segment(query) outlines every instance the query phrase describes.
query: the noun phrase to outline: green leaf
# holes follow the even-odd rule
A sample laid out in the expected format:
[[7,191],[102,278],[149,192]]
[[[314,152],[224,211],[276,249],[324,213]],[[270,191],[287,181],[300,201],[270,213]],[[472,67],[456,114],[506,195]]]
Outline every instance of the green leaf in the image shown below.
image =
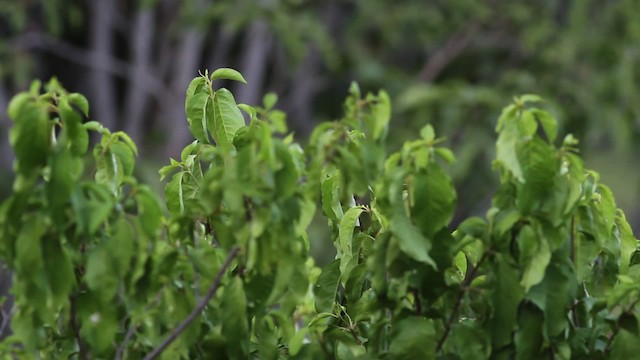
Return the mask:
[[83,163],[81,159],[73,157],[68,151],[63,150],[53,154],[50,158],[50,167],[51,171],[50,180],[46,186],[47,190],[46,194],[50,213],[52,218],[61,228],[65,222],[66,211],[67,205],[70,201],[71,194],[77,182],[82,174],[83,167]]
[[293,356],[297,355],[302,347],[306,336],[307,336],[309,330],[310,329],[306,326],[298,330],[293,337],[292,336],[288,343],[289,355]]
[[7,110],[7,114],[10,120],[15,120],[19,117],[22,110],[26,105],[34,99],[32,95],[26,92],[22,92],[14,96],[9,103]]
[[329,219],[336,223],[338,223],[343,216],[343,212],[339,197],[340,197],[340,180],[339,173],[335,172],[330,176],[323,180],[321,184],[321,199],[323,212]]
[[84,155],[87,151],[89,140],[88,131],[82,124],[82,118],[70,105],[66,98],[62,98],[58,106],[58,111],[63,124],[61,142],[67,142],[71,153],[78,156]]
[[412,221],[420,228],[425,236],[430,237],[442,228],[446,226],[452,218],[455,209],[456,197],[455,189],[451,180],[437,164],[432,163],[427,166],[426,171],[415,174],[411,185],[412,197],[413,202],[411,212]]
[[491,351],[491,347],[487,333],[481,328],[478,322],[470,320],[462,320],[453,324],[449,336],[444,344],[443,353],[447,353],[456,356],[460,359],[489,359]]
[[69,103],[74,105],[81,111],[85,118],[89,116],[89,103],[86,97],[83,95],[79,93],[72,93],[67,96],[67,98]]
[[398,240],[398,244],[400,248],[405,254],[414,259],[432,266],[435,270],[437,268],[436,264],[429,255],[429,251],[431,248],[431,243],[420,231],[416,226],[412,224],[409,218],[401,212],[397,211],[393,216],[390,223],[390,230],[394,237]]
[[53,307],[65,303],[70,293],[76,284],[76,280],[73,269],[73,265],[70,257],[57,238],[49,236],[42,243],[42,252],[47,255],[43,257],[44,261],[44,268],[48,281],[48,285],[52,296],[50,300],[55,304]]
[[543,314],[538,308],[529,304],[525,304],[518,312],[518,329],[515,335],[514,340],[516,348],[516,360],[522,360],[531,359],[533,354],[540,356],[544,339],[542,338],[543,324]]
[[512,333],[515,329],[517,318],[517,309],[519,304],[523,297],[524,292],[519,283],[519,276],[517,268],[510,261],[507,255],[496,255],[493,270],[493,274],[495,283],[491,297],[491,304],[492,310],[490,318],[486,325],[486,331],[492,336],[492,347],[499,348],[512,342]]
[[273,106],[277,103],[278,99],[278,98],[277,94],[273,92],[268,92],[263,98],[263,105],[265,110],[269,110],[273,108]]
[[340,279],[340,260],[336,259],[324,267],[314,287],[315,303],[315,308],[317,313],[327,312],[329,313],[333,312],[333,308]]
[[520,231],[517,238],[518,247],[520,252],[520,262],[527,265],[522,276],[521,284],[526,292],[533,286],[541,282],[544,277],[546,269],[551,259],[551,252],[547,240],[538,234],[532,226],[526,225]]
[[17,163],[17,171],[23,175],[30,176],[40,168],[46,165],[50,142],[51,123],[45,106],[41,106],[35,103],[29,103],[23,105],[15,118],[15,125],[10,131],[10,142],[14,149]]
[[231,358],[238,359],[243,359],[248,358],[249,352],[249,329],[247,315],[247,301],[242,282],[238,276],[233,276],[229,281],[225,287],[223,293],[221,307],[224,311],[222,313],[222,333],[225,339],[227,350]]
[[408,360],[424,360],[435,359],[435,347],[436,343],[434,326],[431,319],[416,317],[408,317],[400,321],[392,326],[388,355],[387,359]]
[[182,178],[183,179],[184,172],[181,172],[174,174],[172,178],[165,188],[165,192],[167,207],[172,215],[179,215],[183,213],[185,208],[185,203]]
[[[122,142],[115,142],[110,145],[108,153],[112,156],[116,157],[117,164],[119,172],[123,175],[128,176],[132,175],[134,170],[135,160],[134,153],[131,148],[131,147]],[[119,179],[117,180],[119,183],[123,180]]]
[[111,255],[109,252],[111,250],[106,246],[100,245],[90,251],[87,260],[85,278],[88,288],[93,291],[100,294],[100,295],[104,301],[110,301],[116,294],[119,281],[117,274],[114,270],[114,266]]
[[526,94],[521,96],[517,99],[523,103],[532,102],[542,102],[543,100],[543,98],[535,94]]
[[214,100],[213,107],[214,107],[212,127],[208,128],[212,134],[217,145],[226,150],[232,146],[234,137],[236,133],[241,127],[245,126],[244,119],[239,109],[231,92],[224,88],[222,88],[215,92],[213,100]]
[[372,107],[372,112],[374,123],[373,132],[372,136],[374,140],[380,139],[386,134],[388,126],[391,116],[391,103],[390,99],[388,95],[385,91],[381,90],[378,94],[377,100]]
[[356,206],[347,210],[347,211],[344,215],[340,221],[339,228],[339,248],[343,254],[347,254],[351,256],[352,239],[353,237],[354,227],[359,226],[359,222],[358,218],[364,210],[364,206]]
[[610,359],[631,359],[636,358],[640,351],[640,338],[632,333],[628,331],[623,329],[618,332],[611,344],[611,350]]
[[420,135],[425,141],[430,142],[434,140],[435,138],[435,132],[432,125],[428,124],[427,123],[420,131]]
[[233,69],[229,68],[219,68],[212,73],[210,77],[211,81],[218,79],[226,79],[241,82],[246,84],[248,82],[244,78],[241,73]]
[[16,252],[14,261],[14,265],[17,271],[23,276],[35,276],[36,272],[43,266],[43,262],[41,246],[41,239],[47,230],[45,219],[41,214],[36,214],[28,216],[25,220],[21,231],[17,237],[15,246]]
[[211,98],[207,92],[200,92],[186,98],[186,111],[187,121],[189,125],[189,128],[193,136],[199,141],[203,143],[210,143],[207,133],[208,120],[209,113],[207,110],[207,106]]
[[557,136],[558,132],[558,124],[556,119],[550,114],[546,111],[539,109],[533,109],[530,111],[534,114],[535,118],[540,124],[544,130],[545,133],[548,138],[550,143],[553,143]]
[[135,235],[135,230],[130,222],[122,218],[112,225],[112,237],[104,242],[112,259],[112,272],[116,274],[121,278],[126,275],[131,264],[131,260],[134,255],[135,248],[137,240]]
[[189,98],[199,93],[206,93],[207,91],[206,87],[207,81],[206,77],[202,76],[199,76],[191,80],[186,92],[185,105],[185,112],[188,105],[186,105],[189,100]]
[[113,134],[117,136],[118,136],[120,140],[124,142],[133,151],[134,155],[138,156],[138,149],[135,143],[128,134],[122,131],[118,131]]
[[138,212],[140,216],[140,223],[143,230],[148,237],[155,238],[160,230],[160,226],[162,222],[162,209],[160,203],[160,201],[155,193],[147,186],[144,185],[139,187],[135,197],[138,204]]

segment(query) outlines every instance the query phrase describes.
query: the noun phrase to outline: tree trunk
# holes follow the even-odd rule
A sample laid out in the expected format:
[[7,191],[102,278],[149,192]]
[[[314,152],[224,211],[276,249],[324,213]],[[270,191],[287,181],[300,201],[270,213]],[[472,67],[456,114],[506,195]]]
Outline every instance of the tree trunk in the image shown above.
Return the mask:
[[114,14],[113,2],[108,0],[93,0],[88,2],[90,9],[90,43],[92,47],[93,62],[97,65],[91,75],[92,89],[93,98],[91,100],[93,111],[95,118],[109,128],[115,130],[117,116],[117,112],[115,94],[115,88],[112,75],[104,69],[109,65],[105,63],[112,57],[114,39],[114,35],[112,25]]
[[137,142],[141,144],[144,141],[142,132],[145,120],[144,115],[149,100],[148,91],[143,85],[145,74],[152,66],[151,61],[153,38],[155,31],[155,19],[153,7],[142,7],[137,11],[134,27],[132,33],[131,49],[133,66],[129,70],[129,85],[127,91],[127,96],[125,102],[125,118],[124,130]]
[[242,52],[243,59],[241,63],[240,70],[247,81],[249,85],[241,84],[236,84],[236,92],[238,102],[246,103],[252,105],[256,104],[260,101],[270,52],[272,48],[273,36],[267,23],[262,20],[256,20],[250,27],[246,34],[246,38]]

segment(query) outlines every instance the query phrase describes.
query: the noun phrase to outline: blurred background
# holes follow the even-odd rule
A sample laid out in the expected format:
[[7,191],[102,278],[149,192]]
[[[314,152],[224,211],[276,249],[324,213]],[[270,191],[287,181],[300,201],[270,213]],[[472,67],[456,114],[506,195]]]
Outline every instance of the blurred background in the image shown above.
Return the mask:
[[190,0],[0,0],[0,110],[0,200],[10,190],[12,155],[8,145],[6,105],[13,94],[26,88],[32,79],[56,76],[68,90],[88,95],[92,116],[112,129],[126,130],[141,146],[140,176],[159,187],[157,169],[190,141],[183,104],[186,87],[199,70],[232,67],[242,72],[250,85],[228,84],[240,103],[258,104],[266,91],[274,91],[281,97],[278,107],[287,112],[290,128],[303,144],[315,123],[340,117],[342,101],[351,81],[357,81],[364,90],[387,89],[395,105],[389,141],[391,151],[429,122],[456,153],[459,161],[449,168],[459,192],[459,208],[454,222],[473,214],[484,214],[497,181],[491,169],[497,116],[514,95],[534,92],[549,100],[547,106],[560,121],[562,134],[574,133],[580,140],[587,166],[600,172],[603,181],[610,185],[636,231],[640,229],[640,166],[637,160],[640,148],[640,1],[632,0],[519,1],[515,0],[249,0],[218,1]]

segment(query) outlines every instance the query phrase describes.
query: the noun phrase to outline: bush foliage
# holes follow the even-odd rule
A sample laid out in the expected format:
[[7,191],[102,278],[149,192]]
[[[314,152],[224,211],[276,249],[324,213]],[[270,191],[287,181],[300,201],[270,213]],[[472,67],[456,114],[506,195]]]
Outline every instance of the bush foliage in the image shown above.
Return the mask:
[[[455,158],[427,124],[416,139],[405,142],[399,152],[387,155],[385,143],[391,112],[387,93],[361,94],[357,85],[351,85],[341,120],[319,124],[305,149],[293,140],[274,94],[267,94],[259,107],[236,103],[231,91],[213,86],[221,79],[245,81],[234,69],[220,69],[195,78],[187,89],[185,108],[188,125],[195,140],[184,148],[180,158],[159,170],[167,181],[164,199],[134,177],[136,146],[124,132],[112,132],[89,118],[89,104],[82,95],[65,91],[54,79],[42,87],[39,82],[13,99],[7,111],[14,124],[9,137],[16,154],[13,194],[0,205],[0,257],[14,273],[11,333],[0,345],[4,354],[49,359],[257,358],[342,359],[564,359],[631,358],[640,352],[638,321],[640,262],[637,241],[608,187],[598,182],[598,174],[585,168],[572,135],[558,139],[558,124],[535,94],[518,97],[502,111],[497,126],[495,169],[501,181],[485,217],[468,217],[456,230],[448,227],[456,206],[456,192],[444,167]],[[326,218],[337,254],[335,260],[320,269],[310,256],[307,227],[317,212]]]

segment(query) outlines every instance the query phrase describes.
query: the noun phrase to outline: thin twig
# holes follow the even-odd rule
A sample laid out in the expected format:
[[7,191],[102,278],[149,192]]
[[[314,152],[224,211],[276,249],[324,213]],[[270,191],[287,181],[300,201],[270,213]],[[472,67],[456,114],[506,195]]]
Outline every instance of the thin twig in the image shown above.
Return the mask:
[[237,247],[232,248],[230,252],[211,286],[202,300],[196,307],[171,333],[161,344],[143,358],[143,360],[151,360],[156,358],[192,323],[200,314],[207,305],[210,300],[215,296],[223,277],[234,258],[236,257],[239,252],[240,248],[236,246]]
[[120,360],[125,352],[129,342],[135,331],[137,327],[136,326],[135,327],[133,322],[132,322],[129,327],[121,344],[117,349],[115,358],[116,360]]
[[436,50],[435,52],[424,65],[420,71],[418,77],[419,80],[430,83],[433,82],[449,63],[459,56],[467,47],[473,39],[478,25],[471,24],[464,30],[448,38],[442,47]]
[[486,250],[481,257],[478,262],[476,266],[468,273],[460,287],[454,307],[445,325],[444,332],[442,336],[439,340],[436,347],[436,353],[438,353],[441,349],[451,330],[452,325],[455,318],[456,318],[462,303],[463,297],[471,283],[473,281],[478,270],[489,254],[489,250]]
[[417,288],[415,288],[411,291],[413,292],[414,300],[416,315],[421,315],[422,312],[420,300],[419,296],[420,296]]
[[12,317],[15,312],[16,306],[15,308],[15,304],[11,309],[8,314],[3,310],[2,311],[2,315],[3,317],[2,322],[0,326],[0,339],[2,338],[10,323],[10,321]]
[[[95,62],[96,55],[94,51],[84,49],[42,33],[36,32],[30,32],[14,38],[10,43],[10,47],[14,50],[19,51],[27,51],[35,49],[40,49],[74,63],[82,65],[92,69],[104,71],[125,79],[129,79],[129,75],[133,72],[139,71],[139,69],[121,60],[111,57],[106,57],[103,62],[99,63]],[[178,94],[171,91],[162,80],[154,76],[148,70],[143,73],[139,74],[144,83],[139,85],[143,86],[144,90],[154,95],[160,104],[166,101],[167,94],[174,96],[178,96]]]
[[570,256],[571,260],[575,265],[575,216],[571,216],[570,229]]

